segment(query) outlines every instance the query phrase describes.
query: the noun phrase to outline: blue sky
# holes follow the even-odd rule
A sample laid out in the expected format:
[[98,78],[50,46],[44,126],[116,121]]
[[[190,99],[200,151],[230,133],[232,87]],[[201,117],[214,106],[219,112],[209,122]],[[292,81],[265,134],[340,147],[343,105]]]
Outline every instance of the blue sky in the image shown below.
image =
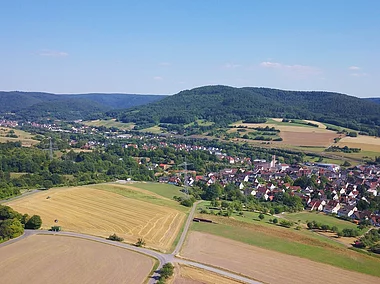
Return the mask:
[[229,0],[183,0],[89,1],[12,0],[0,2],[0,90],[42,91],[60,93],[109,92],[153,94],[171,94],[198,86],[219,84],[235,86],[257,86],[297,90],[323,90],[340,92],[360,97],[380,97],[380,0]]

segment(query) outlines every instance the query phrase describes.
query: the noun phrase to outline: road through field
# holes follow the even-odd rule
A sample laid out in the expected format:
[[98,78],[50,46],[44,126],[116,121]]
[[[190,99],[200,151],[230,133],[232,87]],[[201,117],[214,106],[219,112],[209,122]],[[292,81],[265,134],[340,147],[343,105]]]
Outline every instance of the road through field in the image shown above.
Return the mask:
[[[39,230],[35,231],[31,230],[25,230],[25,234],[11,242],[6,242],[0,245],[0,249],[4,247],[15,243],[30,236],[41,234],[42,235],[51,235],[72,237],[94,241],[105,244],[127,249],[133,251],[149,256],[153,257],[159,261],[159,266],[157,270],[162,267],[163,264],[168,263],[178,263],[195,267],[223,275],[224,276],[241,281],[245,283],[255,284],[259,284],[261,283],[245,277],[224,270],[213,267],[188,260],[181,259],[176,257],[172,254],[166,254],[145,248],[139,247],[124,243],[112,241],[98,237],[83,234],[79,233],[69,232],[56,232]],[[149,283],[155,283],[159,275],[156,271],[152,277],[150,278]]]

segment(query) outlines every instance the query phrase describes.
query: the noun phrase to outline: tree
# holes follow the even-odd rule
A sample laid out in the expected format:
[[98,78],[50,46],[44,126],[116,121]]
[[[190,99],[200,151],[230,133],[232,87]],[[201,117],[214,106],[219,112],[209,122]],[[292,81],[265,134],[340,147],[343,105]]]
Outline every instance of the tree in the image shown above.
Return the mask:
[[18,219],[8,219],[3,221],[2,220],[0,227],[0,236],[4,239],[10,239],[15,238],[23,234],[24,233],[24,229],[22,224],[21,223]]
[[164,264],[162,268],[160,270],[160,280],[163,279],[167,279],[171,276],[173,275],[174,271],[174,267],[171,263],[168,263]]
[[260,220],[263,220],[265,218],[264,214],[260,213],[258,216]]
[[278,223],[278,219],[276,218],[274,218],[273,221],[274,224],[277,224]]
[[25,228],[27,229],[31,229],[35,230],[40,228],[42,224],[42,220],[40,216],[38,215],[33,215],[25,224]]
[[142,247],[146,245],[146,243],[142,238],[138,238],[138,240],[135,245],[138,247]]

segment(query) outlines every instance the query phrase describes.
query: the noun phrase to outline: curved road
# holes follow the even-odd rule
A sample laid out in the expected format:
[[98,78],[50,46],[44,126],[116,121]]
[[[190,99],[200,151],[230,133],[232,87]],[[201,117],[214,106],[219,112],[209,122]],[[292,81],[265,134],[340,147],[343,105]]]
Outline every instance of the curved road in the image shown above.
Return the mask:
[[243,282],[253,284],[260,284],[262,283],[246,277],[230,272],[210,266],[189,260],[181,259],[176,256],[180,251],[183,245],[195,212],[196,206],[199,202],[195,202],[186,221],[185,226],[175,250],[170,254],[166,254],[145,248],[119,242],[117,242],[94,236],[72,232],[56,232],[41,230],[25,230],[25,233],[19,237],[0,244],[0,248],[11,244],[33,235],[41,234],[48,235],[52,235],[67,236],[79,238],[98,242],[126,249],[146,255],[154,258],[158,260],[159,264],[158,268],[150,278],[148,283],[155,283],[159,276],[158,270],[166,263],[179,263],[192,266],[219,274]]

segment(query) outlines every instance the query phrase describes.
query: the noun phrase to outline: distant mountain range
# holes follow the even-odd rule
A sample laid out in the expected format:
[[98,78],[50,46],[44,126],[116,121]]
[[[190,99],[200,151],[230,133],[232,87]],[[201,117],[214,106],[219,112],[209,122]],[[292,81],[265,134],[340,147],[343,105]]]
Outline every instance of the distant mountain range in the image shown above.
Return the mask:
[[114,109],[126,109],[156,101],[161,99],[165,96],[159,95],[146,95],[124,94],[80,94],[60,95],[48,93],[34,92],[22,92],[15,91],[11,92],[0,92],[0,114],[12,113],[11,117],[19,119],[32,120],[36,120],[49,118],[67,120],[85,119],[95,117],[106,111]]
[[380,136],[380,98],[373,98],[363,99],[338,93],[326,92],[287,91],[275,89],[247,87],[239,88],[217,85],[219,86],[206,86],[180,92],[172,96],[123,94],[74,94],[66,95],[36,92],[0,92],[0,115],[17,119],[32,120],[36,121],[46,119],[75,120],[79,119],[116,118],[124,122],[134,122],[141,128],[158,124],[183,125],[202,119],[214,122],[216,126],[225,126],[234,121],[260,118],[265,117],[276,117],[310,119],[342,126]]
[[326,92],[288,91],[274,89],[246,87],[242,88],[236,88],[225,86],[206,86],[188,90],[182,91],[175,95],[166,97],[161,100],[125,111],[119,112],[118,119],[125,122],[133,122],[138,125],[147,126],[160,123],[173,124],[186,124],[194,122],[198,119],[203,119],[214,122],[218,125],[226,125],[234,121],[259,118],[260,117],[280,117],[306,119],[310,119],[342,126],[369,133],[373,135],[380,135],[380,105],[372,101],[338,93]]

